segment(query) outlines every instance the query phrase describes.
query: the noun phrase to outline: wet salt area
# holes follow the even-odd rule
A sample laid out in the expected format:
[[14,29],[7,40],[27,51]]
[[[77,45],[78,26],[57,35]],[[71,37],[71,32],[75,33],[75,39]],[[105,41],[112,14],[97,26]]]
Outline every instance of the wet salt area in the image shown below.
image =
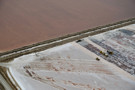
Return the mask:
[[118,30],[122,32],[125,34],[130,36],[135,35],[135,32],[134,32],[130,30],[122,29]]
[[88,43],[86,43],[88,44],[83,46],[97,55],[105,59],[106,60],[115,64],[121,68],[134,75],[135,74],[134,69],[134,65],[131,60],[130,62],[126,57],[121,55],[121,53],[120,53],[114,49],[113,49],[110,47],[109,47],[106,45],[100,42],[96,41],[93,40],[93,42],[97,43],[99,45],[103,46],[103,48],[107,49],[105,50],[113,51],[113,55],[109,55],[109,54],[105,52],[107,55],[108,56],[106,56],[101,53],[100,54],[100,50],[92,45]]
[[[135,75],[135,36],[134,38],[135,33],[135,29],[128,29],[128,26],[126,30],[126,28],[124,29],[119,29],[112,31],[107,32],[100,34],[90,37],[89,36],[89,40],[90,40],[100,46],[106,50],[106,52],[105,52],[102,51],[95,47],[89,43],[85,41],[79,42],[79,44],[83,46],[89,50],[100,56],[106,60],[115,64],[126,71],[133,75]],[[107,51],[110,51],[114,53],[111,55],[108,54]],[[86,43],[84,44],[81,43]],[[105,53],[106,55],[103,54]]]

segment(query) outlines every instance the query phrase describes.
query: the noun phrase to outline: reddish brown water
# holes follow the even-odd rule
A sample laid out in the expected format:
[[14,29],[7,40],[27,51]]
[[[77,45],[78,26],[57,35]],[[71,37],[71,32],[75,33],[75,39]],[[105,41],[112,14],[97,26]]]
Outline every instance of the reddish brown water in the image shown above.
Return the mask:
[[37,42],[46,40],[60,36],[70,33],[81,31],[86,29],[95,27],[99,25],[103,25],[129,18],[135,16],[135,0],[0,0],[0,51],[5,51],[20,47]]

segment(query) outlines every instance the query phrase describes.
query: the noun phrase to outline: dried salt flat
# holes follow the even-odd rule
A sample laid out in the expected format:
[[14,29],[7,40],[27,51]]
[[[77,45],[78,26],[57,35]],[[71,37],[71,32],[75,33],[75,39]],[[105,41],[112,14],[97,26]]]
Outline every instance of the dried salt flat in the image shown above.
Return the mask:
[[94,41],[92,42],[107,50],[109,50],[113,52],[113,55],[109,55],[109,57],[105,58],[107,57],[101,56],[105,59],[114,63],[126,71],[132,74],[133,75],[135,75],[135,24],[134,24],[127,26],[113,30],[114,31],[110,31],[89,37],[89,40]]
[[[89,51],[78,44],[74,42],[67,44],[49,49],[41,52],[35,53],[30,54],[19,57],[13,60],[12,62],[8,63],[9,72],[18,84],[22,90],[38,90],[36,89],[45,90],[95,90],[134,90],[135,88],[135,77],[131,76],[131,75],[112,64],[106,61],[95,54]],[[99,61],[95,60],[97,56],[101,60]]]

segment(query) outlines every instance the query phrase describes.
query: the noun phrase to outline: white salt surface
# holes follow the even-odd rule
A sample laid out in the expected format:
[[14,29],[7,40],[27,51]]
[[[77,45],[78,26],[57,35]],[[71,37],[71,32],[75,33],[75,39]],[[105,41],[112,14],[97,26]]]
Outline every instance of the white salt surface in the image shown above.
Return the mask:
[[135,88],[135,80],[122,73],[117,70],[118,67],[114,66],[112,66],[107,63],[101,58],[101,60],[99,61],[95,60],[96,56],[94,53],[88,51],[75,43],[69,43],[64,45],[49,49],[35,54],[35,53],[27,55],[14,59],[9,68],[10,71],[12,75],[16,81],[23,90],[39,90],[37,89],[44,90],[56,90],[54,89],[61,90],[87,90],[98,89],[105,90],[103,89],[112,90],[134,90]]

